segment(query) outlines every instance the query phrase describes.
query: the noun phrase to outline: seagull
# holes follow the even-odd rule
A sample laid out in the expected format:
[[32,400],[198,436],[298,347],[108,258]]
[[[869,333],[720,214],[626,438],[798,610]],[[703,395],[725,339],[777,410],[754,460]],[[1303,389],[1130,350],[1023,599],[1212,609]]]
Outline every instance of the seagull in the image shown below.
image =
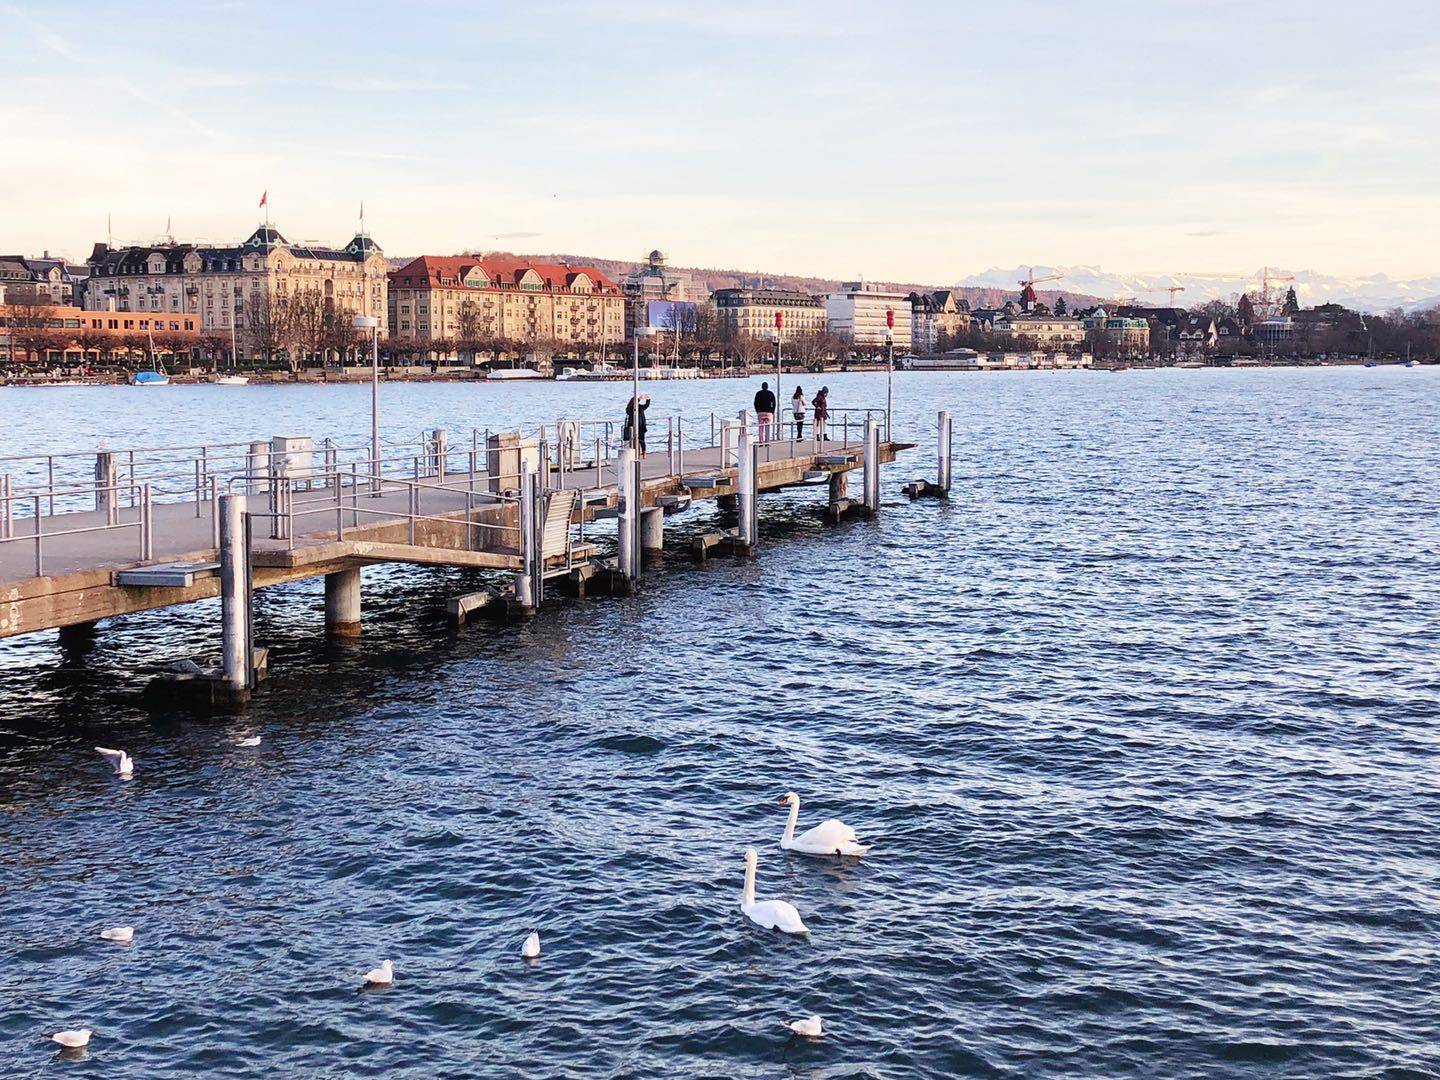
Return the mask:
[[105,940],[120,943],[128,943],[132,941],[134,936],[134,928],[129,926],[122,926],[101,930],[100,937]]
[[822,1019],[818,1015],[788,1022],[786,1026],[795,1034],[809,1038],[818,1038],[823,1034]]
[[244,748],[251,748],[259,746],[262,741],[261,736],[256,735],[238,740],[237,745]]
[[381,966],[366,973],[363,978],[366,986],[385,987],[392,985],[393,981],[393,962],[388,959],[382,962]]
[[133,760],[125,751],[96,747],[96,751],[105,756],[114,763],[116,775],[126,780],[131,779],[133,772]]
[[60,1031],[52,1035],[51,1039],[62,1047],[68,1050],[84,1048],[88,1043],[92,1034],[90,1029]]
[[538,932],[532,931],[522,944],[521,954],[524,959],[534,959],[539,956],[541,949]]

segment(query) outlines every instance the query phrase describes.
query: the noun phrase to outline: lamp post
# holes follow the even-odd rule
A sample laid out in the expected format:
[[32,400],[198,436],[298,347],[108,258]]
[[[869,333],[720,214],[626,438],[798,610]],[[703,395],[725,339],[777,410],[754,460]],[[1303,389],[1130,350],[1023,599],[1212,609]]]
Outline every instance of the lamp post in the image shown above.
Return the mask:
[[782,376],[783,372],[782,349],[783,311],[777,310],[774,317],[775,328],[773,336],[776,349],[776,409],[774,415],[774,437],[779,439],[779,422],[782,391]]
[[893,379],[894,363],[893,352],[895,313],[893,308],[887,308],[886,316],[887,330],[886,336],[887,352],[887,401],[885,431],[886,441],[892,442],[893,387]]
[[638,381],[640,349],[640,340],[641,336],[650,337],[657,333],[654,327],[637,325],[635,329],[634,360],[632,375],[632,414],[630,418],[631,435],[630,442],[631,448],[638,453],[639,447],[638,431],[639,421]]
[[380,323],[379,319],[371,316],[357,315],[352,318],[352,326],[359,331],[370,330],[372,338],[372,410],[371,424],[372,460],[371,464],[372,484],[372,494],[378,496],[380,491],[381,467],[378,373],[378,331]]

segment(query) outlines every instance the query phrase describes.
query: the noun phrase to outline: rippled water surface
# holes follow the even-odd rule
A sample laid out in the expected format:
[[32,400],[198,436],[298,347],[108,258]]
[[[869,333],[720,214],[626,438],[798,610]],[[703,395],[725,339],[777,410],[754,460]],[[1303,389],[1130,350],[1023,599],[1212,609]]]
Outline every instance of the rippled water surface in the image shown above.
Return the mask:
[[[216,651],[219,613],[213,602],[104,623],[90,647],[62,649],[52,633],[0,643],[0,1075],[295,1076],[1431,1076],[1440,1064],[1437,702],[1440,698],[1439,368],[897,376],[898,432],[923,444],[887,471],[881,517],[827,528],[813,514],[824,488],[764,498],[759,558],[691,565],[684,536],[715,521],[703,511],[670,522],[672,549],[635,598],[555,602],[528,623],[445,629],[442,601],[480,580],[460,571],[367,569],[363,640],[326,645],[318,582],[261,592],[256,636],[272,648],[273,678],[243,719],[216,721],[147,710],[137,696],[156,660]],[[271,434],[365,430],[364,388],[160,388],[0,390],[0,453]],[[581,411],[619,413],[621,386],[385,386],[387,429],[494,427]],[[801,826],[840,816],[876,847],[847,866],[781,853],[782,792],[802,794]],[[760,850],[759,895],[790,897],[814,932],[805,942],[750,927],[738,910],[745,846]],[[899,484],[932,472],[934,410],[955,416],[955,489],[950,502],[907,502]],[[733,411],[754,389],[732,381],[655,387],[657,410]],[[835,405],[881,403],[884,376],[828,376]],[[49,1032],[81,1025],[97,1032],[86,1061],[54,1062]],[[93,745],[126,746],[138,761],[130,784],[109,777]],[[832,1031],[815,1044],[791,1040],[782,1022],[816,1012]],[[360,993],[359,973],[393,958],[395,987]],[[96,940],[104,925],[135,925],[129,947]],[[517,956],[531,927],[545,942],[538,963]]]

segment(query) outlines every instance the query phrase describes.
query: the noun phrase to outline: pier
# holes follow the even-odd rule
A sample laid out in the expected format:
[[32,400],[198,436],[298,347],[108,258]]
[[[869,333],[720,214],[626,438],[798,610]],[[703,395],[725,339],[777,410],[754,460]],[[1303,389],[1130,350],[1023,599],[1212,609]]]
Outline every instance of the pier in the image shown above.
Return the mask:
[[[806,485],[825,492],[817,507],[830,521],[880,510],[880,468],[912,445],[891,439],[885,409],[837,410],[823,440],[790,432],[761,442],[753,416],[651,419],[644,458],[620,442],[617,422],[564,418],[515,432],[470,431],[457,441],[442,429],[426,430],[417,440],[381,445],[283,434],[241,443],[0,458],[0,637],[58,629],[64,634],[87,634],[103,619],[221,596],[223,656],[220,668],[189,673],[211,704],[244,702],[265,670],[264,652],[252,640],[250,614],[252,590],[323,576],[327,633],[356,638],[363,630],[362,566],[390,563],[465,567],[495,572],[496,585],[450,600],[450,619],[459,625],[487,607],[522,616],[533,613],[552,592],[628,594],[641,578],[646,555],[663,549],[666,519],[708,500],[734,512],[736,525],[694,538],[693,555],[749,555],[757,545],[760,494]],[[949,421],[940,414],[934,494],[949,486]],[[852,498],[848,478],[860,471],[859,493]]]

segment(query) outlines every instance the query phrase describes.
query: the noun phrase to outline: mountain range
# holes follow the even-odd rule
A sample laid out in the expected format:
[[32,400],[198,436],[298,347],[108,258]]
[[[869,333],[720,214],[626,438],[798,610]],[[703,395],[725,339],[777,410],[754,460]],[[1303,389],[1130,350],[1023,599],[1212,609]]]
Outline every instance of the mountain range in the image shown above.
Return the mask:
[[[956,287],[1018,289],[1017,283],[1032,272],[1037,279],[1063,273],[1063,278],[1043,284],[1045,289],[1058,289],[1068,295],[1099,297],[1102,302],[1133,298],[1144,304],[1170,305],[1169,286],[1183,286],[1184,291],[1175,293],[1175,305],[1190,308],[1216,298],[1229,300],[1242,291],[1260,291],[1260,270],[1250,275],[1221,273],[1177,274],[1144,273],[1124,274],[1108,272],[1096,266],[1038,267],[993,268],[960,280]],[[1271,270],[1271,291],[1280,295],[1293,284],[1302,307],[1333,303],[1368,312],[1384,312],[1398,307],[1410,311],[1440,306],[1440,275],[1401,279],[1382,274],[1359,277],[1341,277],[1310,271]]]

